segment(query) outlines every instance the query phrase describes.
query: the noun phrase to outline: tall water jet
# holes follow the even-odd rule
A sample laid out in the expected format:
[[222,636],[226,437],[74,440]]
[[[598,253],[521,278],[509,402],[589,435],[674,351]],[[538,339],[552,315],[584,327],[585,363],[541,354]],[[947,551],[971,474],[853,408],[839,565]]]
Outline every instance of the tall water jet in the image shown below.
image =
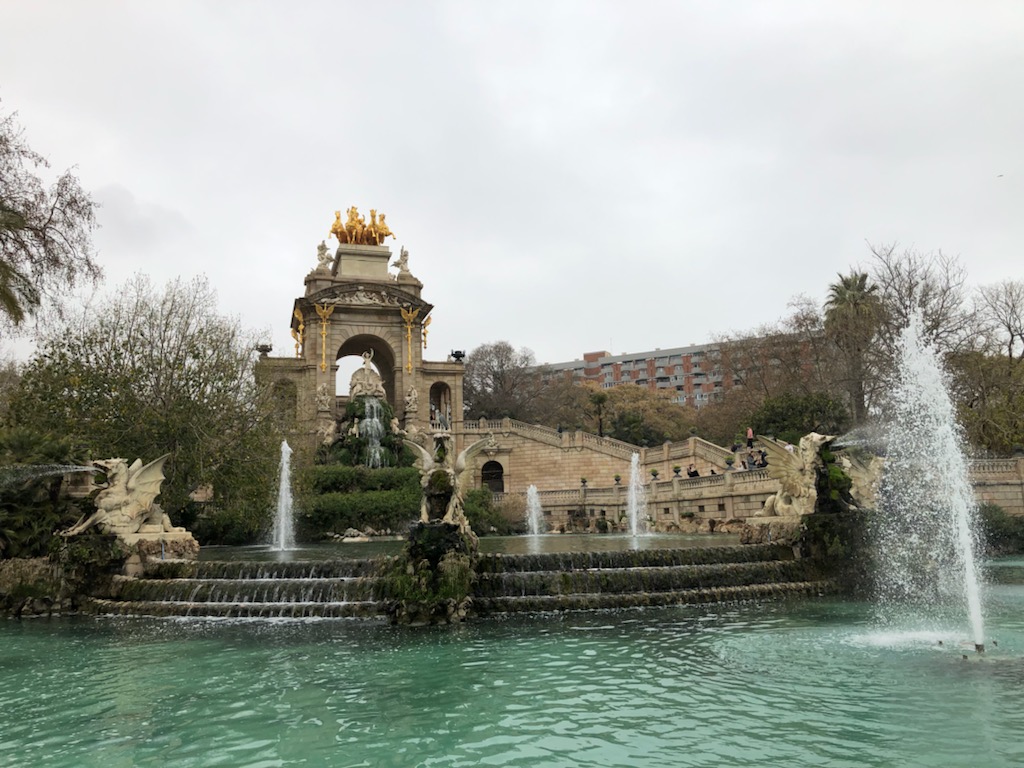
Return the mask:
[[272,547],[279,551],[283,551],[293,549],[295,545],[293,510],[293,502],[290,477],[290,460],[292,451],[286,440],[281,443],[281,456],[279,468],[279,484],[277,504],[272,539]]
[[881,609],[923,607],[930,618],[944,622],[962,621],[966,612],[974,645],[980,652],[984,647],[980,581],[975,559],[977,541],[974,529],[976,506],[963,447],[963,440],[947,385],[947,376],[936,351],[922,341],[921,319],[915,314],[902,334],[897,370],[898,380],[893,393],[893,415],[887,435],[887,458],[879,496],[878,548],[880,561],[879,594]]
[[634,452],[631,457],[631,465],[626,508],[630,535],[636,536],[648,534],[646,496],[643,477],[641,476],[640,459],[639,453]]
[[544,529],[543,512],[537,487],[531,484],[527,489],[526,500],[526,515],[529,534],[536,536],[544,533]]
[[365,397],[364,402],[364,417],[359,423],[359,436],[367,439],[367,447],[366,466],[370,468],[381,468],[387,464],[381,442],[385,434],[385,426],[381,417],[383,412],[381,401],[374,397]]

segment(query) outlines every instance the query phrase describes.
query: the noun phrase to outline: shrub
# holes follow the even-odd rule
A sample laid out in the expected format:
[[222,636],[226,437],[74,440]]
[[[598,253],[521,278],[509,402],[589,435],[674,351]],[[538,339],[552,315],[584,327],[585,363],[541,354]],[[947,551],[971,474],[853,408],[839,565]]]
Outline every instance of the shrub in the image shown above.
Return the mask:
[[371,469],[361,466],[319,465],[308,468],[304,483],[312,494],[341,493],[360,491],[395,490],[414,486],[419,487],[419,472],[413,468],[391,468]]
[[328,531],[342,532],[348,528],[364,529],[370,527],[377,529],[401,530],[418,517],[421,499],[418,484],[390,490],[374,490],[327,493],[311,497],[301,506],[298,520],[303,538],[320,535]]
[[992,503],[985,503],[979,506],[978,515],[985,551],[990,555],[999,555],[1024,553],[1024,517],[1007,514],[999,505]]
[[500,535],[508,535],[514,532],[514,524],[494,506],[492,491],[485,488],[470,490],[464,498],[464,511],[474,532],[480,535],[487,535],[493,533]]

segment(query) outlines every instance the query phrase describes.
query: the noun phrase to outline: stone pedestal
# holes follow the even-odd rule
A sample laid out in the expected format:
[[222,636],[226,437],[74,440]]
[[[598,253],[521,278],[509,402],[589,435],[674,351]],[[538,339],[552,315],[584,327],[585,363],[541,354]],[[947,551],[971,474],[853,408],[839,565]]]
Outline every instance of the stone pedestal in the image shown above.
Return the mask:
[[795,544],[803,532],[803,516],[777,516],[775,517],[750,518],[740,533],[741,544]]
[[118,535],[123,544],[129,549],[130,555],[124,565],[124,575],[134,577],[141,576],[147,563],[162,560],[192,561],[198,558],[199,545],[191,533],[186,531],[174,532],[150,532],[143,530],[137,533]]

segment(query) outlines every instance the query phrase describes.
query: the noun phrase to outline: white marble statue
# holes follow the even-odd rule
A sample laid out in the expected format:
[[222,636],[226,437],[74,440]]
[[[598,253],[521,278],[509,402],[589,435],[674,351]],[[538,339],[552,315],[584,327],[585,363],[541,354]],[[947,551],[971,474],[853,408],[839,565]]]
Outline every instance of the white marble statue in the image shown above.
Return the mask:
[[325,241],[322,241],[317,248],[317,254],[318,264],[317,269],[321,271],[329,271],[333,260],[333,258],[329,253]]
[[405,409],[407,413],[413,413],[418,411],[418,392],[414,386],[410,386],[405,397]]
[[[472,471],[469,461],[487,445],[487,439],[477,440],[456,456],[451,432],[439,431],[434,434],[433,450],[426,449],[417,442],[409,439],[402,440],[417,456],[415,466],[420,470],[423,493],[421,504],[421,522],[429,522],[432,503],[435,499],[444,501],[443,522],[457,525],[463,533],[473,534],[464,512],[464,491],[472,484]],[[437,477],[438,472],[447,478],[447,484]],[[434,490],[448,485],[448,489],[438,492]]]
[[108,486],[95,497],[96,512],[65,531],[63,535],[76,535],[96,526],[104,533],[125,534],[172,532],[181,534],[185,529],[172,526],[169,518],[155,501],[165,477],[162,470],[169,453],[144,466],[139,458],[129,466],[125,459],[117,458],[92,462],[107,472]]
[[398,267],[399,271],[397,277],[412,276],[408,266],[409,253],[404,246],[400,249],[400,254],[398,259],[392,262],[391,266]]
[[369,396],[386,399],[386,393],[383,386],[381,377],[371,365],[373,354],[372,350],[362,353],[363,365],[352,374],[350,381],[350,397]]
[[796,516],[814,513],[817,500],[817,472],[824,467],[819,454],[820,448],[835,438],[831,436],[811,433],[801,438],[798,449],[794,451],[766,437],[758,436],[768,454],[768,475],[780,482],[781,488],[775,495],[767,499],[763,508],[756,516]]
[[328,411],[332,410],[331,406],[332,402],[332,397],[327,383],[322,383],[318,385],[316,393],[316,406],[318,411]]

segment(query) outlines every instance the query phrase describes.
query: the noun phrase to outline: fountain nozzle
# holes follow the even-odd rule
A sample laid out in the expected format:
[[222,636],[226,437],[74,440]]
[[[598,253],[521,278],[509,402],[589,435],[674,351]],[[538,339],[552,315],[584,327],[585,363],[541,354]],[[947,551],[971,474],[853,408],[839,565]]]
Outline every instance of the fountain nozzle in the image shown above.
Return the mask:
[[984,643],[975,643],[975,651],[978,653],[984,653],[985,649],[985,647]]

